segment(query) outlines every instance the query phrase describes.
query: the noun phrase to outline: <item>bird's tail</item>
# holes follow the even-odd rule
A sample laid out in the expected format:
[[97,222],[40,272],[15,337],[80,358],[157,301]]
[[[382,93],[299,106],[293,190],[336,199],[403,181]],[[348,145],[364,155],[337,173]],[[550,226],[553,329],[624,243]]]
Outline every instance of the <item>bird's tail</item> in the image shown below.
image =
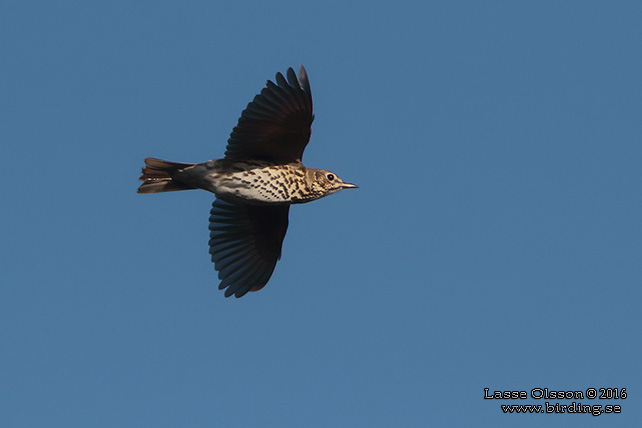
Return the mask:
[[137,190],[138,193],[154,193],[194,189],[194,187],[174,179],[174,175],[181,170],[193,166],[193,164],[173,162],[152,158],[145,158],[145,166],[142,170],[142,175],[139,180],[143,182]]

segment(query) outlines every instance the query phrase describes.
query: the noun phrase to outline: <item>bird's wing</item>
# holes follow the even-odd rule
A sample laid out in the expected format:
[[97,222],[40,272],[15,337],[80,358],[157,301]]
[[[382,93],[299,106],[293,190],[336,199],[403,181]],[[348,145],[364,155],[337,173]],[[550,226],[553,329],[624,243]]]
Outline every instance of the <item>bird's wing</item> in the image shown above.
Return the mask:
[[209,243],[211,256],[221,282],[218,289],[228,289],[224,292],[226,297],[233,295],[240,298],[249,291],[256,291],[265,286],[272,274],[281,254],[282,243],[288,226],[289,205],[266,206],[250,205],[216,198],[213,204],[209,221],[210,238]]
[[248,105],[242,113],[237,125],[233,130],[229,139],[224,158],[233,159],[259,159],[285,163],[300,160],[311,135],[311,125],[314,119],[310,86],[307,74],[303,66],[300,65],[298,79],[293,69],[289,68],[286,73],[287,79],[280,73],[276,73],[276,84],[268,80],[266,87]]

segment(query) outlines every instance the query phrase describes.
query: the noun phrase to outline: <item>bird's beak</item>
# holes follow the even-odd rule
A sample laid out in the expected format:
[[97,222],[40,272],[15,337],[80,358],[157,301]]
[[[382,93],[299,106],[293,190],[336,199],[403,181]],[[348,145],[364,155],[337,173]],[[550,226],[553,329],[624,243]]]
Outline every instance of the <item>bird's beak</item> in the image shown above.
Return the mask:
[[341,187],[342,189],[349,188],[358,188],[358,186],[354,184],[344,182]]

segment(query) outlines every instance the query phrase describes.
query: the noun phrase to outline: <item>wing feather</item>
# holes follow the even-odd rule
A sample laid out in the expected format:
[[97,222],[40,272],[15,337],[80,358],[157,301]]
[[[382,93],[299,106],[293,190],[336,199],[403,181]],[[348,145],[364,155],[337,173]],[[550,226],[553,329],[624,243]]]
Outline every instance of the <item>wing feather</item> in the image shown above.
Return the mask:
[[287,230],[289,205],[269,206],[260,206],[228,201],[217,197],[213,204],[210,217],[210,237],[209,244],[211,257],[220,280],[219,289],[226,289],[225,297],[233,295],[240,298],[249,291],[255,291],[265,286],[269,280],[280,257],[283,240]]
[[256,159],[273,161],[277,163],[287,163],[301,160],[305,148],[309,141],[311,132],[311,125],[314,119],[310,86],[308,76],[302,65],[299,69],[298,79],[293,69],[289,68],[286,73],[287,78],[280,73],[276,74],[276,84],[269,80],[266,86],[248,105],[241,115],[236,126],[231,133],[225,153],[225,157],[229,159]]

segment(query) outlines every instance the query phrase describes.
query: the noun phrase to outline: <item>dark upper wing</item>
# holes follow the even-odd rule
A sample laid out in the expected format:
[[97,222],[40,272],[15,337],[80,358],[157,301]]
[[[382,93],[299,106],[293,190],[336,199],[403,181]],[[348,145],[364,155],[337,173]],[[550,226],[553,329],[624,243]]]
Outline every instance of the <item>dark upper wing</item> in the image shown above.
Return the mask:
[[221,282],[218,289],[227,288],[224,295],[228,297],[233,294],[238,298],[250,291],[256,291],[262,288],[269,280],[280,257],[282,244],[288,225],[289,205],[269,206],[261,206],[232,202],[217,198],[212,205],[209,228],[210,232],[210,253]]
[[279,72],[276,76],[276,84],[268,80],[267,85],[248,105],[242,113],[237,125],[233,130],[229,139],[224,158],[233,159],[260,159],[286,163],[301,159],[304,150],[310,138],[311,132],[311,125],[314,119],[311,92],[308,78],[304,67],[300,66],[298,79],[293,69],[289,68],[286,73],[287,79]]

